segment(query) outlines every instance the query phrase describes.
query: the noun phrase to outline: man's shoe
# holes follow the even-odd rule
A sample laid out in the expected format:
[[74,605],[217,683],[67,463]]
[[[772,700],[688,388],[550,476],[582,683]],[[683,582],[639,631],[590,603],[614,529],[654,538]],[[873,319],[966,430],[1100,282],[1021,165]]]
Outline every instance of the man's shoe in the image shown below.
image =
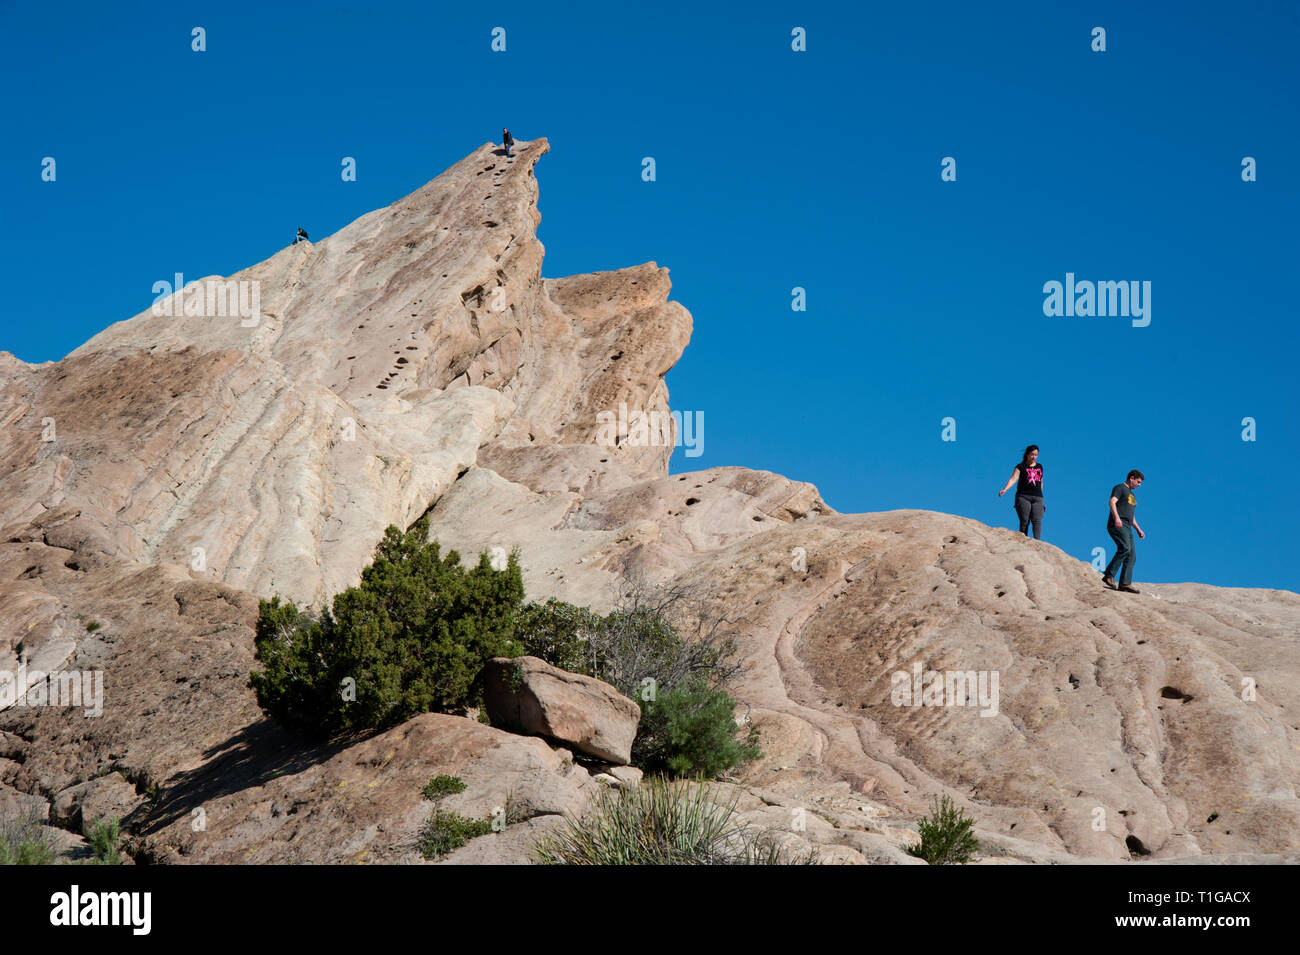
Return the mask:
[[1107,574],[1103,574],[1102,579],[1103,584],[1113,589],[1116,585],[1114,580],[1111,576]]
[[1117,589],[1123,592],[1135,594],[1139,594],[1141,592],[1136,589],[1130,585],[1120,585]]

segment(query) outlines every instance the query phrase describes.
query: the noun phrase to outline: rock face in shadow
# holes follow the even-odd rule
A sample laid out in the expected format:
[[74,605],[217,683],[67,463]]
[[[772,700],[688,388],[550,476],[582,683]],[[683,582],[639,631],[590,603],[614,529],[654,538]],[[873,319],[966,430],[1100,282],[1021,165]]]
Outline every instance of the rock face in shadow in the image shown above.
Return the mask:
[[[60,362],[29,365],[0,352],[0,672],[102,671],[102,706],[14,706],[0,693],[0,803],[73,824],[79,812],[118,807],[147,859],[173,862],[416,861],[415,837],[431,806],[420,794],[431,774],[460,775],[468,787],[445,806],[481,818],[510,801],[526,819],[452,854],[447,862],[526,861],[526,837],[583,805],[597,784],[561,750],[460,717],[429,714],[378,735],[309,748],[264,720],[247,686],[259,596],[317,604],[355,582],[388,523],[406,527],[428,511],[432,536],[463,554],[519,546],[530,599],[553,597],[608,610],[612,584],[626,575],[704,587],[732,610],[747,665],[733,693],[763,734],[764,757],[727,786],[744,818],[839,861],[911,864],[912,820],[945,793],[976,819],[986,862],[1286,860],[1300,842],[1300,597],[1289,592],[1146,584],[1137,597],[1104,590],[1090,567],[1047,544],[959,517],[915,510],[841,516],[808,484],[732,466],[669,475],[672,428],[663,376],[682,357],[693,323],[658,265],[543,279],[535,166],[550,146],[540,138],[507,159],[487,143],[417,191],[317,242],[291,246],[228,279],[215,278],[99,333]],[[209,308],[208,290],[254,299],[256,317]]]

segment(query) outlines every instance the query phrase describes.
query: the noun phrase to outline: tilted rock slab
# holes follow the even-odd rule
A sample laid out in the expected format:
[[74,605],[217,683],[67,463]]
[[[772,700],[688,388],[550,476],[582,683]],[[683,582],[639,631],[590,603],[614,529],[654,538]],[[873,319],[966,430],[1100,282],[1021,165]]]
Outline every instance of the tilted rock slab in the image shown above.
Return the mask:
[[[388,524],[409,525],[475,461],[479,448],[494,438],[527,443],[588,443],[600,432],[595,414],[608,406],[668,412],[663,379],[690,337],[690,315],[668,301],[668,272],[653,265],[564,279],[542,279],[535,162],[550,149],[545,139],[525,145],[508,161],[486,144],[416,192],[314,244],[289,245],[264,262],[226,278],[212,277],[102,331],[59,362],[32,366],[0,352],[0,525],[33,520],[47,509],[75,507],[106,548],[132,561],[194,567],[201,576],[260,594],[280,593],[300,603],[317,603],[354,583]],[[258,289],[259,313],[252,326],[214,293],[209,314],[188,315],[185,308],[230,282]],[[609,447],[604,457],[662,472],[672,448]]]
[[571,745],[585,754],[619,765],[628,765],[641,713],[639,705],[621,694],[613,687],[595,678],[562,670],[532,656],[517,658],[494,658],[484,670],[484,701],[492,725],[514,731],[545,736]]
[[[535,166],[550,145],[539,138],[508,159],[487,143],[417,191],[315,243],[287,247],[229,279],[259,290],[260,316],[145,312],[107,328],[61,361],[32,365],[0,352],[0,670],[103,670],[105,710],[10,706],[0,710],[0,793],[8,803],[72,805],[85,782],[117,771],[144,801],[126,820],[148,858],[166,861],[407,859],[426,805],[418,793],[434,771],[480,773],[475,813],[516,785],[540,788],[537,832],[592,786],[542,741],[434,715],[337,749],[306,747],[263,718],[248,687],[258,600],[276,593],[312,605],[355,583],[388,523],[406,527],[425,512],[443,549],[521,548],[527,593],[609,609],[612,584],[630,572],[661,582],[700,583],[730,607],[747,664],[737,687],[737,720],[760,728],[764,755],[740,779],[754,821],[802,811],[814,818],[803,841],[833,848],[838,860],[913,864],[902,850],[935,795],[948,795],[975,819],[989,862],[1292,859],[1300,842],[1300,596],[1284,591],[1145,584],[1137,597],[1103,590],[1090,566],[1046,543],[958,517],[921,511],[838,515],[811,484],[733,466],[669,475],[670,445],[603,440],[601,413],[668,413],[664,375],[683,354],[693,323],[656,263],[588,275],[543,279]],[[900,704],[893,694],[915,669],[998,678],[997,705]],[[526,839],[497,837],[462,858],[523,861]]]

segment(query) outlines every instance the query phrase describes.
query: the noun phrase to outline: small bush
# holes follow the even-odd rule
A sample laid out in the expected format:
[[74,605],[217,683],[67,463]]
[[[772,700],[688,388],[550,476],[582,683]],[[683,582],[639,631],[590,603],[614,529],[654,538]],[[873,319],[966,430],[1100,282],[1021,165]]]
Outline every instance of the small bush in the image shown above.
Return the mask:
[[55,862],[52,834],[33,813],[22,815],[10,815],[0,816],[0,865],[49,865]]
[[737,728],[734,718],[735,701],[723,690],[710,688],[701,676],[688,678],[684,684],[643,703],[641,726],[633,745],[633,762],[648,772],[668,772],[678,776],[716,778],[744,761],[760,757],[757,729],[752,727],[743,743],[737,737]]
[[522,662],[516,662],[510,669],[508,675],[505,679],[511,693],[518,694],[523,686],[525,678],[525,670]]
[[419,835],[418,846],[425,859],[436,859],[449,852],[464,845],[472,838],[484,835],[491,831],[491,822],[487,820],[477,820],[468,818],[455,813],[437,809],[431,815],[422,828]]
[[[376,550],[373,563],[363,570],[360,585],[338,594],[318,618],[277,597],[260,603],[255,649],[264,669],[251,673],[249,684],[265,713],[308,736],[328,736],[344,730],[384,729],[424,712],[461,709],[476,704],[481,696],[479,678],[484,662],[495,656],[519,656],[519,646],[513,639],[515,617],[524,595],[517,554],[511,554],[506,570],[494,570],[486,551],[473,568],[463,568],[456,550],[441,558],[439,544],[427,541],[427,514],[405,533],[390,525]],[[344,688],[354,689],[355,699],[344,698]]]
[[648,777],[632,789],[603,789],[589,813],[581,818],[567,816],[564,826],[534,845],[534,856],[539,863],[553,865],[733,865],[812,863],[818,861],[815,850],[796,857],[781,849],[770,833],[755,832],[735,820],[735,798],[722,806],[709,801],[703,785],[672,782],[661,777]]
[[116,865],[122,864],[121,847],[120,822],[116,819],[98,819],[84,833],[97,860],[102,864]]
[[731,662],[737,650],[731,638],[697,637],[687,641],[667,616],[653,606],[634,603],[623,609],[615,609],[604,619],[603,626],[593,636],[593,675],[613,685],[626,695],[637,698],[646,680],[653,680],[657,690],[673,689],[694,676],[703,677],[711,686],[719,686],[729,681],[740,668]]
[[523,654],[540,658],[553,666],[573,673],[592,675],[593,668],[591,638],[603,625],[602,618],[588,609],[553,599],[543,604],[531,603],[525,606],[517,617],[515,639],[521,645]]
[[949,797],[945,796],[941,800],[936,796],[932,815],[921,819],[918,825],[921,840],[919,844],[908,847],[908,853],[923,859],[931,865],[966,864],[979,848],[979,843],[971,831],[974,822],[954,807]]
[[653,587],[634,577],[622,581],[614,609],[604,618],[584,608],[551,599],[544,604],[528,604],[518,616],[515,637],[524,654],[535,656],[566,671],[592,676],[608,683],[630,698],[639,699],[644,680],[653,680],[657,690],[670,690],[693,676],[703,676],[712,687],[722,686],[738,673],[737,649],[729,629],[732,622],[696,586],[676,585]]
[[437,775],[430,779],[423,791],[424,798],[432,800],[451,794],[457,794],[463,792],[466,788],[465,784],[459,777],[446,775]]
[[86,624],[86,630],[89,632],[93,632],[101,628],[102,624],[96,621],[91,621]]

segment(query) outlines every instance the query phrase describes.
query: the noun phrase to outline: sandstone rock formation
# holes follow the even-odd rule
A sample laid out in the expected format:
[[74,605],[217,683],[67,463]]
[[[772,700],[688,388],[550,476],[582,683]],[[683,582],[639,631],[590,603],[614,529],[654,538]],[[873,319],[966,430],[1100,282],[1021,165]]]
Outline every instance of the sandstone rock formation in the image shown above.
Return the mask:
[[493,726],[522,733],[542,735],[571,745],[583,753],[616,765],[627,765],[631,759],[631,749],[641,715],[638,704],[622,695],[613,687],[597,679],[561,670],[536,657],[526,656],[518,659],[496,658],[489,662],[484,672],[484,702]]
[[[762,732],[765,757],[720,791],[753,823],[781,828],[789,841],[820,844],[830,861],[916,864],[903,850],[932,795],[948,794],[976,819],[985,862],[1296,860],[1300,837],[1300,595],[1191,585],[1145,585],[1139,598],[1101,590],[1092,569],[1049,544],[953,516],[912,510],[840,516],[807,484],[733,466],[669,475],[667,445],[601,441],[601,412],[668,413],[664,375],[684,352],[692,324],[656,263],[591,275],[543,279],[535,166],[550,146],[537,139],[508,159],[487,143],[419,190],[315,243],[292,246],[228,279],[207,279],[197,289],[257,290],[258,315],[193,314],[194,289],[107,328],[58,363],[29,365],[0,352],[0,672],[104,671],[103,708],[7,706],[0,685],[0,808],[22,805],[67,824],[89,809],[119,806],[146,859],[157,861],[416,861],[412,839],[429,807],[420,790],[434,773],[460,774],[468,786],[449,808],[484,816],[513,790],[531,819],[459,849],[447,862],[525,861],[528,841],[600,784],[543,741],[432,713],[361,741],[307,748],[264,719],[247,687],[258,598],[278,593],[314,605],[356,581],[385,527],[431,514],[431,535],[464,554],[520,546],[528,593],[608,609],[613,582],[632,572],[655,582],[703,583],[733,610],[748,664],[734,693]],[[997,699],[971,706],[911,705],[895,696],[919,669],[997,678]]]

